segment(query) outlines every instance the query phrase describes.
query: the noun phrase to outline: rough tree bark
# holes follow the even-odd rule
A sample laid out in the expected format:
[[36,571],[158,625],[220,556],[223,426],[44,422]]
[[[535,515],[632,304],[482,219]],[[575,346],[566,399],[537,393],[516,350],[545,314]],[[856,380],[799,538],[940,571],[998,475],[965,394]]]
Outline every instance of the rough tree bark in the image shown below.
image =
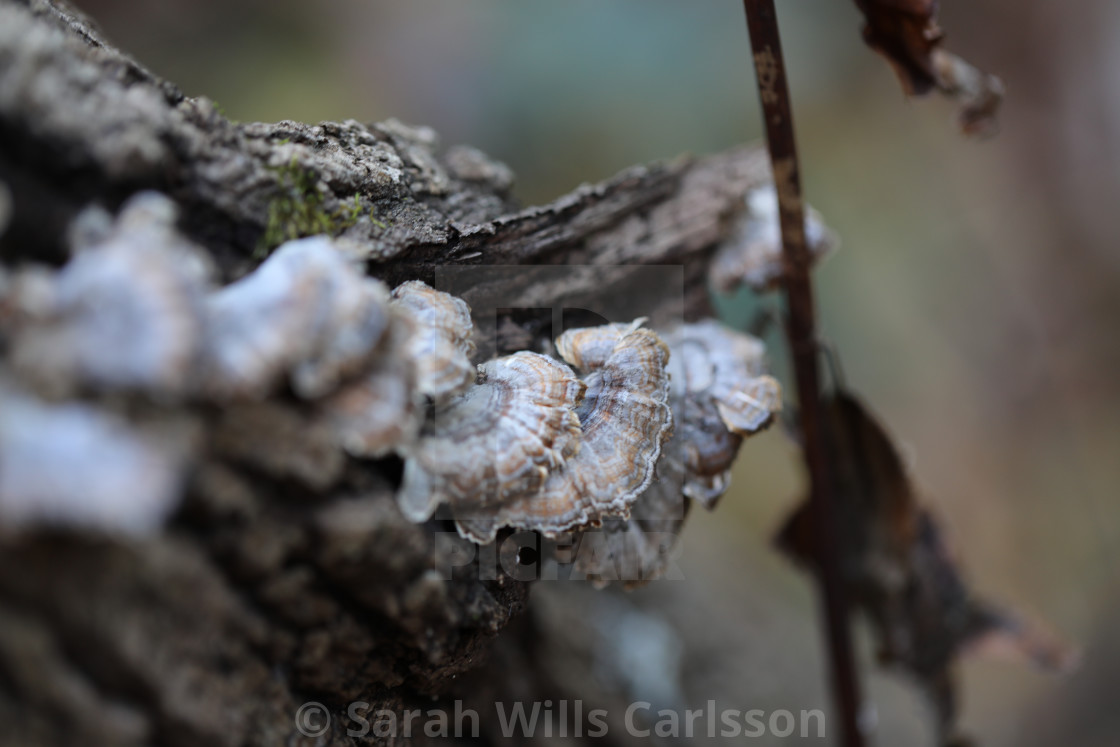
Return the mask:
[[[477,560],[448,583],[433,575],[437,524],[413,525],[401,516],[392,497],[399,465],[351,461],[341,482],[327,492],[239,476],[215,466],[194,476],[185,502],[159,537],[129,540],[62,530],[9,533],[0,525],[0,744],[349,745],[345,704],[357,700],[397,712],[463,698],[469,706],[499,699],[557,698],[571,691],[571,669],[590,654],[567,651],[561,632],[549,640],[530,616],[517,619],[528,601],[528,584],[499,573],[486,581]],[[629,169],[603,184],[582,187],[547,206],[519,210],[510,197],[510,170],[470,147],[439,150],[433,132],[396,123],[246,124],[227,121],[208,100],[189,98],[107,43],[88,20],[64,4],[42,0],[1,0],[0,5],[0,191],[10,197],[9,224],[0,231],[0,259],[8,268],[27,263],[62,264],[72,218],[91,203],[113,211],[140,189],[162,190],[181,206],[180,229],[210,252],[223,279],[236,279],[251,268],[275,200],[293,169],[313,175],[322,214],[334,217],[355,206],[352,220],[335,223],[336,233],[364,251],[371,274],[390,283],[431,276],[438,265],[579,264],[600,268],[578,280],[528,283],[515,291],[526,308],[602,297],[625,287],[629,271],[618,265],[677,264],[685,266],[685,305],[654,311],[698,317],[707,311],[705,264],[744,210],[743,195],[769,179],[765,153],[747,149]],[[303,701],[321,701],[335,715],[329,732],[317,740],[300,735],[292,718]],[[601,602],[575,597],[554,610],[568,610],[567,636],[582,623],[573,611]],[[482,722],[483,739],[499,741],[491,709]]]

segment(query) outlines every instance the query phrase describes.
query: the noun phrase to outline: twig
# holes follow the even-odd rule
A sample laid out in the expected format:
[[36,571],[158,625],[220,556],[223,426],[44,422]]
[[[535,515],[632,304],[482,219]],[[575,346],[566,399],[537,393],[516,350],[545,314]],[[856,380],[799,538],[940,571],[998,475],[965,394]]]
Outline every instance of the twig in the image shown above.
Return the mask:
[[839,547],[835,535],[834,505],[820,418],[820,392],[814,302],[810,273],[811,257],[806,243],[803,203],[790,100],[773,0],[744,0],[752,51],[779,206],[785,268],[785,291],[788,309],[787,333],[795,374],[804,456],[810,476],[810,502],[817,553],[818,585],[824,609],[834,699],[840,720],[843,747],[861,747],[866,743],[859,724],[861,702],[848,615],[848,606],[841,571]]

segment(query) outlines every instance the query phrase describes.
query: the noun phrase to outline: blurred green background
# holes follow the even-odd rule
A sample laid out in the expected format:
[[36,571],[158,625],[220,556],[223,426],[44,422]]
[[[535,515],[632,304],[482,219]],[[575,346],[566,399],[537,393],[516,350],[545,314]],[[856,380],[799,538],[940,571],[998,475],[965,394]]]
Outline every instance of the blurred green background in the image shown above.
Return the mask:
[[[818,271],[824,333],[842,349],[847,375],[910,450],[922,488],[950,528],[956,549],[976,586],[1084,644],[1087,661],[1077,674],[1057,680],[1002,663],[971,662],[966,665],[965,725],[987,745],[1120,745],[1120,716],[1108,697],[1120,684],[1120,645],[1111,641],[1120,601],[1120,416],[1120,4],[1112,0],[945,0],[941,19],[953,51],[1003,77],[1009,91],[999,138],[983,143],[966,141],[955,131],[953,105],[940,99],[906,101],[887,65],[862,45],[854,3],[783,0],[779,9],[794,95],[808,197],[843,238],[844,248]],[[636,162],[725,148],[761,136],[741,4],[733,0],[324,0],[80,0],[112,39],[189,93],[214,98],[229,117],[242,120],[398,119],[434,126],[446,144],[468,142],[507,162],[519,176],[517,194],[526,203],[540,202]],[[713,635],[726,644],[724,693],[785,708],[823,706],[812,594],[804,580],[769,552],[768,538],[801,489],[796,454],[776,430],[745,445],[732,490],[716,515],[695,515],[684,537],[685,594],[701,613],[719,621]],[[883,745],[929,745],[914,695],[891,679],[874,674],[869,687],[878,704]],[[730,321],[743,322],[743,304],[731,303]]]

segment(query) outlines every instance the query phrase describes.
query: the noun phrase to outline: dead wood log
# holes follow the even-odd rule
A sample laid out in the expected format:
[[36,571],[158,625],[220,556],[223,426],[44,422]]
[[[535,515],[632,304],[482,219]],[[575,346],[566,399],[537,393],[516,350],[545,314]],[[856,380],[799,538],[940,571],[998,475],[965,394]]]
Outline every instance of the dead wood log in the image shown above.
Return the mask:
[[[337,717],[355,699],[396,712],[460,694],[459,677],[506,676],[486,657],[491,640],[526,605],[528,585],[473,561],[446,583],[432,569],[462,548],[457,538],[438,544],[440,524],[414,525],[403,518],[391,496],[400,479],[397,462],[348,459],[328,488],[211,462],[191,475],[189,493],[162,533],[129,539],[76,530],[0,531],[0,744],[201,745],[353,744],[342,717],[317,741],[297,732],[292,716],[304,701],[322,702]],[[274,240],[319,228],[353,244],[367,261],[368,272],[392,285],[412,278],[431,279],[438,268],[508,265],[591,265],[595,271],[503,280],[501,294],[523,308],[594,304],[634,283],[634,265],[683,265],[682,293],[651,305],[653,317],[697,317],[707,313],[706,265],[719,245],[733,236],[747,192],[768,182],[766,157],[754,148],[633,168],[600,185],[584,186],[544,207],[519,209],[509,194],[514,180],[508,168],[467,146],[441,149],[433,132],[399,123],[235,123],[223,117],[207,99],[188,97],[109,44],[89,20],[63,3],[46,0],[0,0],[0,204],[0,254],[0,273],[27,264],[62,265],[78,214],[92,204],[113,213],[138,190],[158,190],[178,203],[180,231],[207,251],[223,281],[242,277]],[[477,274],[462,295],[480,305],[496,292]],[[546,693],[549,674],[522,673]],[[8,374],[7,345],[0,338],[0,375]],[[158,404],[144,416],[158,421],[164,411]]]

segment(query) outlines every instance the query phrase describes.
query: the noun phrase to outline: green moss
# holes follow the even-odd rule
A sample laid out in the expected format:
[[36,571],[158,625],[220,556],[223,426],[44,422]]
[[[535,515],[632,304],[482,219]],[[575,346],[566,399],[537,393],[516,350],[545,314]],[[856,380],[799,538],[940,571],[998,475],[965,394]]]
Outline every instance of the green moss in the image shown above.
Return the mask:
[[340,207],[336,213],[339,216],[350,225],[356,224],[362,213],[363,209],[361,204],[359,194],[354,194],[352,202],[347,203]]
[[[301,167],[294,156],[290,163],[275,169],[278,179],[277,193],[269,205],[267,223],[254,255],[258,259],[266,256],[279,245],[287,241],[312,235],[325,234],[334,236],[356,224],[364,213],[359,193],[332,212],[326,212],[324,192],[320,189],[318,176],[312,171]],[[371,209],[370,220],[384,228],[383,224],[373,219]]]

